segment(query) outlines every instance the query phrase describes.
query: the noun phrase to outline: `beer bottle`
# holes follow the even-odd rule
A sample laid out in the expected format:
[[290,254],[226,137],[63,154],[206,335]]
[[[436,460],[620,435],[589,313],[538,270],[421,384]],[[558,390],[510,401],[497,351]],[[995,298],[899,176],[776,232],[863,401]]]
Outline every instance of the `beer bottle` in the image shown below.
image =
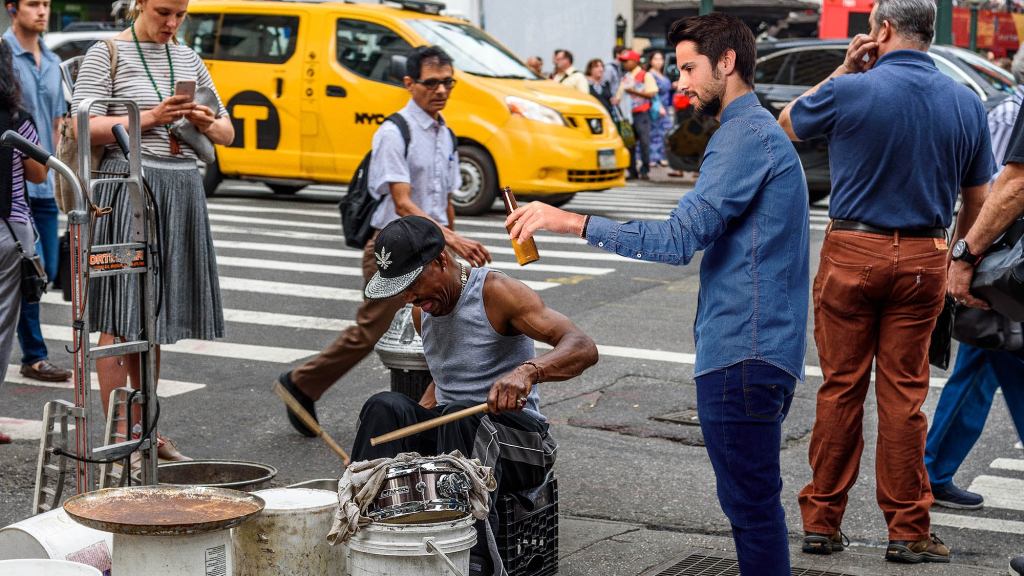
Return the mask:
[[[536,244],[534,238],[530,238],[524,242],[520,242],[516,240],[510,240],[517,260],[520,267],[540,259]],[[514,196],[509,187],[505,186],[501,191],[502,198],[507,216],[518,207]]]

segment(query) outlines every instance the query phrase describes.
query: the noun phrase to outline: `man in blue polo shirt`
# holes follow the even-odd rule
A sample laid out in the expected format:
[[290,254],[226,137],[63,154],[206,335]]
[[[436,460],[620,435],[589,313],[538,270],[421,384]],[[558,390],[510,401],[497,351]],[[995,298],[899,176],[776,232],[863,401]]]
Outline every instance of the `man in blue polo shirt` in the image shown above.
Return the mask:
[[872,364],[876,366],[878,425],[876,473],[877,499],[888,525],[887,561],[910,562],[949,562],[949,549],[930,533],[929,509],[933,500],[923,461],[927,420],[921,409],[929,388],[928,350],[930,337],[945,296],[947,236],[958,191],[964,196],[957,229],[964,232],[976,218],[994,168],[984,107],[975,94],[940,72],[927,52],[934,33],[935,5],[933,0],[877,0],[869,17],[871,35],[858,35],[849,46],[845,62],[830,77],[789,105],[778,120],[793,141],[822,136],[828,138],[832,172],[831,223],[822,246],[820,265],[814,284],[815,337],[825,381],[818,392],[816,418],[809,449],[813,478],[798,496],[805,530],[804,552],[826,554],[843,549],[841,526],[849,491],[857,478],[863,446],[862,419]]
[[[54,153],[57,140],[57,123],[64,113],[66,105],[61,88],[60,59],[46,47],[41,35],[47,28],[50,12],[50,0],[6,0],[6,8],[13,24],[2,37],[12,50],[14,67],[19,77],[23,108],[32,116],[43,149]],[[49,362],[47,348],[41,333],[39,303],[22,303],[18,326],[18,336],[22,351],[21,374],[26,377],[44,381],[56,382],[68,380],[72,373]],[[41,254],[47,275],[51,279],[56,277],[58,261],[58,210],[54,197],[54,172],[50,171],[46,180],[40,184],[26,183],[33,220],[38,233],[37,253]]]
[[506,219],[513,239],[530,238],[537,229],[580,235],[590,244],[625,257],[679,265],[687,263],[703,249],[695,333],[696,345],[695,379],[702,434],[716,477],[718,499],[732,527],[741,574],[753,576],[790,576],[786,522],[780,498],[782,483],[780,472],[781,427],[789,409],[797,380],[803,379],[809,283],[808,197],[805,177],[795,149],[752,90],[756,55],[754,36],[747,25],[734,16],[714,13],[675,22],[668,37],[675,46],[681,84],[699,113],[717,117],[722,124],[708,143],[695,189],[683,196],[666,221],[635,221],[622,224],[600,217],[578,215],[536,202],[521,207]]

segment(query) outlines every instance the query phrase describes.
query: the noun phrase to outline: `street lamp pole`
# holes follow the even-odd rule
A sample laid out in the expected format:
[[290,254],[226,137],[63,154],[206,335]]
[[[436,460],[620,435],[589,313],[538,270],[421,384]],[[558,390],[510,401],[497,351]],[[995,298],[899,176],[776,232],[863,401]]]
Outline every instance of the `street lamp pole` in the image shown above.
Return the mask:
[[952,44],[952,0],[938,0],[937,5],[936,32],[936,43],[941,44],[948,45]]
[[699,15],[709,14],[713,11],[714,7],[714,0],[701,0],[700,2]]
[[970,19],[969,42],[969,48],[972,52],[977,50],[977,38],[978,20],[979,6],[978,2],[972,1],[970,4]]

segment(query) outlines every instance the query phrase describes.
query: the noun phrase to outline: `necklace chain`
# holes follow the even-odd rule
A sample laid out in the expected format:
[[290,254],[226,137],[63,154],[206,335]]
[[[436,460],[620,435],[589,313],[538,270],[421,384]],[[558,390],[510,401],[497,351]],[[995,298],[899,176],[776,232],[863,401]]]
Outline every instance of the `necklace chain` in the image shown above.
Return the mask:
[[468,280],[468,274],[465,265],[459,261],[460,271],[460,276],[461,286],[464,288]]

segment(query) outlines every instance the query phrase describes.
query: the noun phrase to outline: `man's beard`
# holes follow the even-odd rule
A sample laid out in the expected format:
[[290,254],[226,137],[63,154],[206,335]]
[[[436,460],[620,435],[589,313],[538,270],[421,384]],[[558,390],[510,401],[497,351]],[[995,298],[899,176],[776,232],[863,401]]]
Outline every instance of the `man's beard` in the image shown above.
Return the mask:
[[720,96],[715,96],[712,100],[706,101],[699,99],[696,108],[697,112],[709,117],[717,117],[722,108],[722,101]]

